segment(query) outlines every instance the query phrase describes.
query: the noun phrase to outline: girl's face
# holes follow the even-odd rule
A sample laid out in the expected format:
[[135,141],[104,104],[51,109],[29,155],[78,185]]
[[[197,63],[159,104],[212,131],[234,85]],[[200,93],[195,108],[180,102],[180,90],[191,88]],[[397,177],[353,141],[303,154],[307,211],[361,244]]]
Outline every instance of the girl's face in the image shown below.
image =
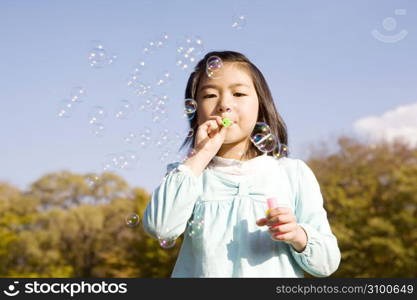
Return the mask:
[[240,142],[248,139],[256,123],[258,114],[258,98],[251,76],[245,68],[237,63],[230,63],[226,62],[215,78],[210,78],[206,75],[201,79],[197,91],[196,99],[198,104],[197,112],[198,126],[207,120],[209,116],[219,116],[222,118],[228,118],[234,123],[227,128],[227,132],[224,144],[230,144]]

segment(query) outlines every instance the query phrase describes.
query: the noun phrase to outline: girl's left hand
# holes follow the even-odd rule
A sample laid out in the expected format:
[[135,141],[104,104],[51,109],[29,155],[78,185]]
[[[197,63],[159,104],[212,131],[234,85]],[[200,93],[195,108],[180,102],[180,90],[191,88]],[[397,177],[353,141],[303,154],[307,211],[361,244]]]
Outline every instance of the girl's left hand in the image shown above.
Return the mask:
[[297,224],[296,219],[290,208],[282,207],[270,209],[266,217],[260,219],[255,223],[259,226],[268,226],[270,235],[273,240],[279,241],[283,241],[289,243],[299,252],[303,251],[307,243],[307,236],[304,230],[301,226]]

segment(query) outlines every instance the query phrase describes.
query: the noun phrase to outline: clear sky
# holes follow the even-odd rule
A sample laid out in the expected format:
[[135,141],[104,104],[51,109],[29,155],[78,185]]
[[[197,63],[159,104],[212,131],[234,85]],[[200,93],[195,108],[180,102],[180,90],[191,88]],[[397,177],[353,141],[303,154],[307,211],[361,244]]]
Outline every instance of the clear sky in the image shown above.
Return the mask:
[[[77,172],[100,172],[108,154],[135,150],[138,154],[138,165],[132,170],[117,171],[132,185],[145,188],[149,193],[159,184],[167,163],[160,160],[162,148],[155,144],[165,128],[171,133],[186,130],[186,121],[181,117],[185,85],[190,69],[182,70],[175,64],[176,48],[185,35],[198,36],[203,40],[204,50],[235,50],[243,53],[257,65],[265,76],[273,93],[276,105],[288,126],[290,157],[305,159],[309,144],[347,133],[375,136],[403,135],[414,142],[417,136],[417,2],[412,0],[296,1],[108,1],[32,1],[0,0],[0,179],[23,188],[46,173],[62,170]],[[169,71],[173,78],[170,84],[155,92],[168,94],[168,120],[164,123],[153,123],[148,112],[139,111],[140,99],[125,85],[133,67],[142,58],[146,63],[146,80],[151,81],[164,71]],[[92,40],[101,40],[107,53],[115,52],[118,57],[113,64],[97,69],[90,67],[87,56],[92,47]],[[87,93],[84,102],[76,105],[71,117],[65,119],[57,117],[57,109],[60,102],[70,96],[71,88],[82,86]],[[88,118],[93,106],[101,106],[109,113],[102,123],[106,127],[102,137],[93,136]],[[123,140],[130,132],[139,133],[146,126],[151,127],[151,145],[144,149],[139,147],[138,140],[129,144]],[[167,45],[149,56],[142,53],[143,44],[157,38],[164,32],[168,34]],[[122,100],[126,100],[134,106],[129,120],[120,120],[113,116]],[[246,23],[242,29],[231,28],[235,18],[241,15],[246,16]]]

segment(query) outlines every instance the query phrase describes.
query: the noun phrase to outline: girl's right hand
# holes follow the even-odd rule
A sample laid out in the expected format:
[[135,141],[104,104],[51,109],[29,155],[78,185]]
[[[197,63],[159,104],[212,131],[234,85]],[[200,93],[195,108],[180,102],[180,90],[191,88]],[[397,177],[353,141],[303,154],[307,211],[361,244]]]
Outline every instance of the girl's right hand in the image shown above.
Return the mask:
[[220,116],[210,116],[208,120],[203,123],[198,127],[195,140],[195,145],[194,147],[196,151],[202,150],[206,152],[213,157],[215,156],[221,147],[224,142],[226,134],[227,128],[224,127],[222,120]]

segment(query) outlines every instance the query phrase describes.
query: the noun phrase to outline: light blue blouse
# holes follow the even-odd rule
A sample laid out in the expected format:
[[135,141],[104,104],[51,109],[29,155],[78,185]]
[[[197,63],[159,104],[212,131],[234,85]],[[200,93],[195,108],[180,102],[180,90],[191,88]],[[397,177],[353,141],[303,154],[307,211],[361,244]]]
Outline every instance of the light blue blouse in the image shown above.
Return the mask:
[[[304,277],[303,270],[317,277],[327,277],[337,270],[341,256],[336,237],[332,233],[323,204],[323,198],[316,177],[304,161],[285,157],[277,159],[267,155],[262,155],[247,161],[242,162],[237,160],[221,158],[216,156],[200,176],[195,176],[187,166],[179,162],[168,165],[166,174],[159,186],[155,189],[143,215],[143,227],[146,233],[155,238],[172,239],[184,234],[184,239],[171,277]],[[271,239],[267,226],[260,227],[255,224],[258,219],[265,217],[268,197],[277,197],[281,206],[291,207],[298,223],[306,231],[308,239],[307,245],[303,252],[299,253],[288,243]],[[202,219],[204,223],[200,234],[194,235],[189,234],[192,227],[187,225],[191,219]],[[226,170],[247,170],[241,174],[234,174]]]

